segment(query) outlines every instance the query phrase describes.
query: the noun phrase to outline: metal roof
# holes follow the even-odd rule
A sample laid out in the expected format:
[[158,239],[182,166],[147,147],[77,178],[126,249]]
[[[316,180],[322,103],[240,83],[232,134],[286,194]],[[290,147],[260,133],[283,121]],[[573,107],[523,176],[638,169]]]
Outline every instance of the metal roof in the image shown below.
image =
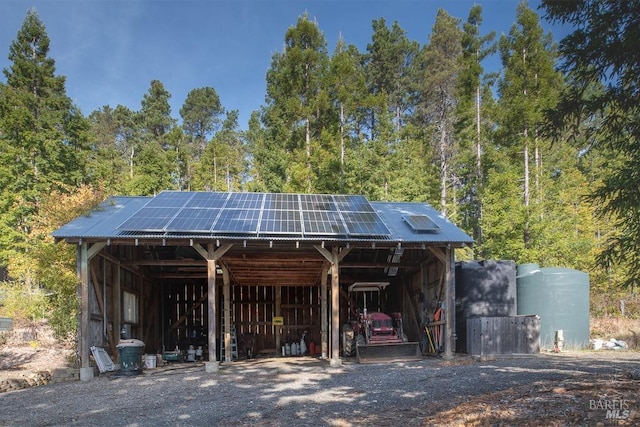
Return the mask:
[[[187,239],[263,240],[330,241],[404,242],[432,244],[452,243],[457,244],[473,244],[473,239],[426,203],[402,202],[369,202],[391,233],[386,236],[285,236],[242,235],[162,232],[156,233],[141,231],[124,230],[118,227],[153,199],[153,197],[115,196],[101,203],[91,214],[78,217],[51,233],[56,240],[63,239],[73,241],[82,239],[93,240],[104,240],[164,239],[168,242],[173,239]],[[435,224],[434,228],[425,232],[417,232],[406,219],[411,216],[426,216]]]

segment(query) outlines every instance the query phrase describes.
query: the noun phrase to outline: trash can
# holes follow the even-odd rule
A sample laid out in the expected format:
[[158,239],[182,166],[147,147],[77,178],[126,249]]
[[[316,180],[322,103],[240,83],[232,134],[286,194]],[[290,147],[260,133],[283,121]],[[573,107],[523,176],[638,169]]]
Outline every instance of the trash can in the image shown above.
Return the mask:
[[126,340],[121,340],[117,346],[119,352],[121,371],[122,374],[129,375],[135,375],[141,373],[143,365],[142,360],[144,346],[144,342],[136,339],[130,339]]

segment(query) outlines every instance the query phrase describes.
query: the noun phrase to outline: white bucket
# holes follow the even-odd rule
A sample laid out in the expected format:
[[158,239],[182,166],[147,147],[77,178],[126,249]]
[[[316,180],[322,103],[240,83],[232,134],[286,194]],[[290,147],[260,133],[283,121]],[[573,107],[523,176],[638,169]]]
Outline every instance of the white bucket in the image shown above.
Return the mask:
[[152,355],[145,355],[145,367],[148,369],[152,369],[156,368],[157,358],[158,357],[154,354]]

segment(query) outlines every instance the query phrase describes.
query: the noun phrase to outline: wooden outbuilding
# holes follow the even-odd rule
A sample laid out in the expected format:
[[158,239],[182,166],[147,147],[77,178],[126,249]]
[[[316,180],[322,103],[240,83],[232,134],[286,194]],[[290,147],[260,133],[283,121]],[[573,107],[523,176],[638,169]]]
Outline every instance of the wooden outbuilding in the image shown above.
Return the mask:
[[[90,356],[92,346],[104,348],[117,362],[117,345],[121,337],[143,340],[146,353],[166,353],[189,348],[202,349],[206,371],[216,371],[219,365],[242,356],[280,355],[285,344],[298,342],[304,334],[314,353],[335,365],[341,363],[341,326],[349,317],[348,287],[355,282],[389,282],[384,299],[387,311],[402,312],[405,332],[410,340],[420,342],[423,354],[441,351],[446,358],[455,352],[455,250],[474,243],[470,237],[426,203],[370,202],[362,196],[261,193],[229,193],[165,191],[154,197],[111,197],[89,215],[76,218],[53,233],[54,238],[77,246],[80,308],[78,344],[82,380],[93,378]],[[438,342],[430,331],[437,332]]]

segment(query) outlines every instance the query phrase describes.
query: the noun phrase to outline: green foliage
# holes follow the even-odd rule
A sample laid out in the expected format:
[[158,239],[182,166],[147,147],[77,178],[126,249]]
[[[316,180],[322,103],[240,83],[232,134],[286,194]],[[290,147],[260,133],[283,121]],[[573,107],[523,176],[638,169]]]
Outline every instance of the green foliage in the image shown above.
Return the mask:
[[212,191],[241,191],[243,182],[246,178],[247,164],[247,154],[242,135],[238,128],[238,112],[234,110],[227,113],[227,117],[224,122],[221,129],[207,145],[200,162],[194,165],[193,180],[193,189]]
[[[524,3],[517,6],[517,23],[495,46],[493,33],[481,36],[482,8],[473,5],[465,23],[440,9],[425,45],[410,39],[398,22],[388,25],[384,18],[372,21],[371,40],[363,53],[340,37],[330,57],[322,30],[305,13],[284,35],[284,49],[274,55],[266,76],[266,104],[252,115],[245,131],[238,122],[238,111],[227,111],[213,86],[192,89],[180,110],[181,125],[171,116],[170,94],[159,80],[152,80],[137,112],[122,106],[104,106],[85,119],[65,94],[65,77],[55,76],[55,62],[47,56],[50,41],[36,11],[30,10],[10,50],[11,67],[5,70],[6,83],[0,83],[0,253],[0,264],[8,265],[13,281],[2,285],[4,301],[25,316],[48,316],[61,336],[75,331],[77,303],[74,248],[53,244],[49,232],[94,205],[106,194],[150,195],[166,189],[336,193],[364,194],[371,200],[429,201],[476,238],[476,251],[457,251],[461,258],[481,257],[570,267],[589,271],[594,285],[604,290],[636,280],[640,270],[640,219],[638,126],[635,27],[624,24],[639,13],[634,3],[590,0],[583,2],[543,2],[551,18],[572,23],[589,22],[594,25],[572,34],[560,45],[569,86],[565,91],[563,76],[555,71],[556,46],[540,25],[538,15]],[[485,74],[481,63],[499,47],[503,66],[499,78]],[[551,120],[557,127],[555,144],[544,132]],[[544,112],[554,108],[560,92],[563,100],[551,117]],[[607,263],[596,265],[598,256]],[[593,217],[597,208],[603,217]]]
[[612,222],[616,231],[609,234],[605,247],[599,258],[601,268],[608,269],[613,266],[624,271],[624,283],[628,286],[636,284],[640,281],[640,194],[637,190],[640,186],[640,130],[637,125],[640,115],[640,107],[637,101],[640,85],[637,72],[640,62],[637,52],[638,27],[635,23],[640,19],[640,7],[637,2],[598,1],[588,0],[580,2],[561,2],[543,1],[543,6],[551,20],[573,25],[576,29],[561,41],[559,50],[563,57],[561,68],[569,78],[570,86],[562,95],[562,99],[557,108],[548,115],[560,137],[568,132],[579,137],[576,141],[591,156],[603,156],[614,161],[600,171],[602,179],[592,191],[602,222]]
[[[86,167],[88,157],[87,130],[86,120],[65,94],[65,77],[55,76],[55,61],[47,56],[50,42],[44,26],[34,9],[30,9],[10,49],[9,58],[11,66],[3,71],[8,83],[0,85],[0,162],[3,166],[0,177],[0,259],[3,264],[24,257],[35,243],[29,237],[33,223],[39,214],[41,196],[68,186],[80,186],[87,180]],[[26,267],[20,270],[20,276],[13,276],[18,280],[32,281],[30,270]]]
[[38,288],[32,289],[26,289],[22,282],[8,281],[6,282],[0,282],[0,317],[10,317],[16,319],[38,320],[44,318],[49,314],[48,311],[47,297],[44,291]]
[[[312,163],[316,154],[313,149],[319,143],[331,117],[335,114],[329,101],[326,75],[329,68],[329,60],[324,36],[320,31],[316,23],[311,21],[304,15],[299,18],[296,26],[288,29],[285,35],[285,52],[273,54],[271,67],[267,73],[267,105],[264,111],[263,121],[271,130],[265,136],[264,144],[275,151],[275,155],[286,160],[286,164],[276,166],[275,171],[282,174],[278,179],[281,183],[280,191],[322,191],[316,187],[317,181]],[[254,158],[259,162],[264,158]]]

